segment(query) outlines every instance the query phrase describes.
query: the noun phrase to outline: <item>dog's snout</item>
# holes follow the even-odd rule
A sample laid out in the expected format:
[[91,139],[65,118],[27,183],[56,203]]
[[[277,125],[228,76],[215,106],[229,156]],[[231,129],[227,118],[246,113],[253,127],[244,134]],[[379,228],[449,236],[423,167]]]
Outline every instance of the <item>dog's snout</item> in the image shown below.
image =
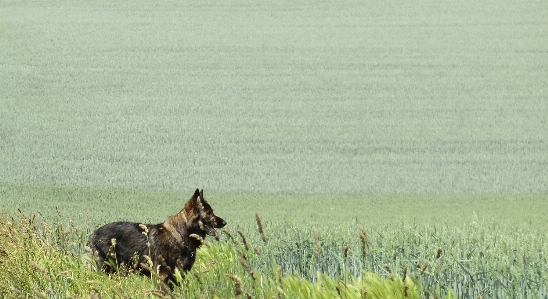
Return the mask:
[[227,224],[225,220],[219,217],[217,217],[216,222],[216,228],[222,228]]

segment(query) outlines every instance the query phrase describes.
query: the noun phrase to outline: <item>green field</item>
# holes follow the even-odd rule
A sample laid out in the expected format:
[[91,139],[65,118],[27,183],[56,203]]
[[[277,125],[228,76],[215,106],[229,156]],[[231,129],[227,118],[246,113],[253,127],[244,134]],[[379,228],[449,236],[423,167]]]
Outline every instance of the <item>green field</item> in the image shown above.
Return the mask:
[[[548,294],[548,217],[548,39],[548,4],[543,1],[269,1],[0,1],[0,245],[15,250],[13,257],[0,247],[0,264],[22,266],[0,274],[0,297],[19,290],[53,298],[69,296],[87,297],[102,284],[110,297],[122,296],[117,289],[132,290],[130,297],[152,296],[146,289],[152,282],[109,281],[84,271],[79,260],[87,234],[100,224],[117,220],[160,222],[180,209],[195,188],[203,188],[216,213],[228,221],[227,230],[237,237],[240,229],[262,254],[248,253],[250,266],[264,276],[264,289],[242,276],[247,274],[235,258],[242,255],[242,243],[233,244],[226,235],[205,252],[197,269],[209,269],[208,257],[219,261],[210,271],[223,279],[195,287],[197,281],[190,281],[182,298],[197,297],[219,287],[220,297],[232,297],[233,280],[226,273],[238,274],[253,297],[296,297],[306,293],[279,293],[315,288],[330,297],[336,286],[350,290],[377,281],[361,271],[377,274],[387,288],[403,286],[392,284],[385,264],[401,276],[404,266],[414,275],[421,271],[415,265],[431,265],[414,282],[423,298],[455,295],[461,298],[546,298]],[[10,232],[18,209],[28,215],[40,214],[52,225],[73,226],[68,243],[56,244],[43,253],[40,245],[61,238],[56,233],[32,236]],[[76,289],[64,280],[56,285],[50,277],[64,277],[67,267],[82,276]],[[261,216],[269,242],[264,244],[256,231],[255,212]],[[31,274],[51,260],[50,276]],[[364,255],[359,230],[367,232],[369,247]],[[286,279],[275,284],[278,266]],[[25,252],[25,244],[36,249],[36,255]],[[344,247],[349,246],[348,257],[343,259]],[[435,259],[439,247],[444,255]]]
[[182,191],[201,186],[215,193],[322,194],[510,194],[548,193],[548,143],[547,69],[546,2],[484,1],[363,1],[359,2],[299,1],[222,1],[155,2],[143,1],[90,1],[63,3],[43,1],[2,1],[0,27],[0,116],[0,180],[11,183]]
[[[375,195],[252,195],[210,194],[205,190],[206,197],[216,212],[231,224],[232,229],[256,229],[254,213],[262,215],[266,222],[278,223],[283,222],[296,226],[306,226],[319,231],[341,231],[341,227],[352,229],[382,226],[396,228],[404,222],[419,226],[442,225],[457,227],[473,223],[493,224],[503,226],[522,226],[532,230],[548,231],[548,219],[546,215],[548,195],[505,195],[412,196],[400,195],[387,196]],[[96,225],[117,220],[136,221],[151,223],[163,222],[167,217],[180,211],[193,192],[193,188],[185,193],[150,191],[135,191],[120,189],[98,189],[73,187],[27,186],[0,184],[0,210],[14,212],[18,209],[28,215],[40,213],[47,219],[71,219],[76,221],[75,225],[81,229],[92,228]]]

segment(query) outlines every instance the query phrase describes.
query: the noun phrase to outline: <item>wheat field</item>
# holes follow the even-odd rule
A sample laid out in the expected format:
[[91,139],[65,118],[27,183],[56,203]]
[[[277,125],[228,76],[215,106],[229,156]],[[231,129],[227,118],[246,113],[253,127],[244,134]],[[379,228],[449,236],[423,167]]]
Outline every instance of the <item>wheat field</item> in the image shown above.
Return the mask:
[[[546,298],[548,293],[547,230],[548,150],[547,18],[548,4],[542,1],[316,1],[101,1],[6,1],[0,3],[0,296],[61,298],[116,297],[245,297],[402,298]],[[107,278],[84,267],[81,257],[87,235],[100,224],[120,220],[158,223],[177,211],[193,189],[203,187],[217,214],[229,222],[221,241],[200,252],[195,272],[185,277],[184,287],[172,294],[161,291],[155,281],[134,276]],[[256,214],[261,216],[266,243],[257,229]]]
[[1,122],[0,133],[0,181],[23,184],[84,186],[88,187],[186,191],[187,187],[204,186],[216,193],[309,194],[544,194],[548,191],[546,136],[548,130],[546,96],[547,39],[544,2],[442,1],[264,1],[257,3],[242,1],[130,2],[97,0],[62,3],[51,1],[1,2],[0,107]]

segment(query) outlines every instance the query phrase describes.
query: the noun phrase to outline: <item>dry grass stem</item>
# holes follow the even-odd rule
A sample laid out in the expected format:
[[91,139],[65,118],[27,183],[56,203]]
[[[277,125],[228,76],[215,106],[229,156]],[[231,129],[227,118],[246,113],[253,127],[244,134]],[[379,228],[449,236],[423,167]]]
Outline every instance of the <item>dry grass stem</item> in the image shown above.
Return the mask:
[[316,247],[316,250],[315,255],[317,259],[319,259],[321,255],[322,249],[319,240],[318,234],[316,230],[314,230],[314,239]]
[[366,298],[368,293],[368,289],[366,288],[365,287],[362,291],[361,296],[362,298]]
[[247,263],[246,260],[241,257],[238,257],[238,260],[240,263],[251,277],[253,280],[257,280],[256,279],[254,272]]
[[231,240],[235,245],[237,243],[235,239],[229,231],[225,229],[223,229],[222,232],[226,234]]
[[424,262],[426,263],[422,266],[421,267],[418,263],[417,266],[417,268],[421,269],[421,271],[415,275],[416,280],[417,279],[422,275],[425,273],[427,266],[428,268],[428,263]]
[[52,281],[49,275],[46,271],[46,270],[41,267],[37,264],[35,262],[34,267],[37,271],[38,270],[47,281],[50,282]]
[[190,234],[189,237],[193,238],[199,241],[201,245],[203,245],[207,247],[209,247],[210,246],[208,242],[205,242],[203,238],[196,234]]
[[440,246],[437,250],[435,258],[438,259],[441,257],[443,251],[441,247]]
[[226,273],[225,276],[231,279],[234,283],[234,293],[235,297],[237,297],[243,293],[241,286],[241,279],[237,276],[233,274]]
[[360,230],[359,236],[361,241],[362,253],[362,259],[365,259],[367,251],[367,250],[369,247],[367,234],[363,228],[359,228]]
[[244,245],[245,250],[248,251],[249,249],[249,248],[246,238],[244,234],[241,230],[239,230],[237,231],[240,236],[241,236],[242,240],[242,241]]
[[340,288],[339,287],[339,286],[334,287],[336,288],[337,293],[340,299],[341,298],[342,299],[343,298],[341,292]]
[[267,243],[267,239],[264,233],[261,219],[258,213],[256,213],[256,220],[261,237],[264,243]]
[[278,283],[281,284],[282,284],[282,272],[280,267],[277,267],[276,270],[276,276],[278,280]]
[[198,282],[198,283],[201,287],[203,284],[202,280],[198,272],[197,271],[193,271],[193,274]]

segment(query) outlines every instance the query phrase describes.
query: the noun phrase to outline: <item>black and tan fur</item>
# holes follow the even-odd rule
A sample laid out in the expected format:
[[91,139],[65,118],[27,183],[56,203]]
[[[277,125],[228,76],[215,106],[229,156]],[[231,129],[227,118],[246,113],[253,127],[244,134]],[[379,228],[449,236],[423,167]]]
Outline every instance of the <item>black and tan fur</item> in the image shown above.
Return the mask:
[[87,245],[95,258],[98,269],[107,273],[112,273],[122,269],[129,272],[137,271],[144,275],[150,276],[150,269],[156,272],[164,283],[175,282],[174,273],[176,267],[183,271],[189,271],[195,262],[196,251],[201,245],[206,235],[210,235],[218,240],[218,234],[215,228],[223,228],[226,224],[223,219],[215,215],[211,207],[203,197],[203,191],[197,189],[192,197],[178,214],[169,217],[165,222],[157,224],[142,224],[131,222],[116,222],[107,224],[99,228],[89,237]]

